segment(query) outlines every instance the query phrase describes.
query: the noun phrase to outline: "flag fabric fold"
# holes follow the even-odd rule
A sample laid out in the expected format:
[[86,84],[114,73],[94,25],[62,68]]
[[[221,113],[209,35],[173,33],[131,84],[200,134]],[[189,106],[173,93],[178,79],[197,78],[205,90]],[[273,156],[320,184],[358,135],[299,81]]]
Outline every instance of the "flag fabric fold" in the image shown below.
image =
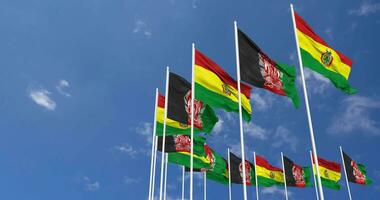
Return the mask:
[[[336,190],[340,190],[340,186],[339,181],[341,177],[341,165],[338,163],[331,161],[326,160],[319,157],[318,159],[319,169],[318,168],[321,179],[322,185],[328,188]],[[313,161],[313,166],[315,171],[316,171],[316,167],[314,163],[314,158]]]
[[311,186],[310,178],[311,176],[311,168],[309,167],[301,167],[285,156],[283,157],[284,163],[284,169],[286,180],[286,182],[287,186],[294,187],[302,188]]
[[241,77],[242,81],[246,82],[257,87],[266,89],[276,94],[283,96],[288,96],[292,101],[294,106],[298,109],[300,100],[297,91],[295,82],[296,78],[296,71],[295,67],[292,67],[285,64],[281,64],[274,61],[261,50],[245,33],[238,29],[239,52]]
[[303,64],[305,66],[329,79],[334,85],[337,88],[348,94],[353,94],[357,92],[357,90],[351,87],[348,82],[348,78],[350,74],[352,63],[351,59],[346,56],[339,51],[335,50],[313,31],[313,29],[295,12],[294,12],[296,27],[297,36]]
[[[213,107],[223,109],[229,112],[239,112],[238,101],[238,91],[237,82],[218,65],[213,61],[198,50],[195,50],[195,64],[194,68],[195,78],[195,97],[200,100]],[[245,84],[241,84],[241,95],[242,111],[243,117],[245,121],[250,121],[252,111],[250,103],[250,94],[251,88]]]
[[260,186],[269,187],[276,185],[283,185],[284,182],[283,171],[282,169],[272,166],[267,160],[260,156],[256,155],[256,168],[258,183]]
[[373,182],[367,175],[365,166],[363,164],[359,164],[357,163],[352,159],[344,152],[343,151],[344,164],[346,169],[348,181],[354,183],[364,185],[368,185],[372,183]]
[[[231,183],[239,184],[243,184],[243,170],[242,159],[230,152],[230,166],[229,166],[231,177]],[[246,174],[245,181],[246,179],[246,185],[250,186],[251,185],[255,185],[255,178],[254,165],[248,161],[246,159],[244,163],[245,164]]]

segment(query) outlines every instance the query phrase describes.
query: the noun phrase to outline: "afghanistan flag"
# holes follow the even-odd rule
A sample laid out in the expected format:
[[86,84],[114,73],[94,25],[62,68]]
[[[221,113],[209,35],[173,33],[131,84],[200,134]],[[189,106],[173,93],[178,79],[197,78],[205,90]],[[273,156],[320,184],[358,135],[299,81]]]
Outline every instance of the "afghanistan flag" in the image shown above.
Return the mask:
[[[170,73],[169,80],[169,92],[168,113],[167,120],[166,135],[181,134],[190,134],[191,124],[191,84],[181,77],[173,73]],[[198,100],[194,100],[194,132],[197,133],[201,132],[210,133],[217,122],[218,118],[215,113],[213,109],[208,105]],[[164,110],[165,104],[165,96],[159,95],[158,107],[157,112],[157,122],[156,135],[163,135]]]
[[315,33],[312,29],[298,14],[294,12],[295,19],[296,23],[297,32],[297,36],[301,53],[302,61],[303,65],[319,73],[329,79],[335,86],[343,91],[348,94],[352,94],[357,92],[357,90],[351,87],[348,82],[348,78],[351,70],[352,62],[348,57],[338,51],[335,50],[330,46],[319,36]]
[[[197,50],[195,50],[195,64],[194,68],[196,99],[198,99],[213,107],[221,108],[227,111],[239,112],[238,101],[238,91],[237,82],[219,66],[213,61]],[[245,84],[241,84],[241,92],[242,114],[245,121],[250,121],[252,111],[250,103],[250,92],[251,88]]]
[[283,173],[282,169],[273,166],[269,164],[269,162],[262,157],[257,155],[256,156],[256,167],[258,182],[258,184],[265,187],[269,187],[275,185],[283,185],[284,181]]
[[295,107],[299,108],[299,98],[296,87],[295,83],[296,77],[296,72],[295,68],[282,64],[276,62],[267,56],[247,35],[240,30],[238,30],[239,54],[240,61],[241,79],[246,82],[257,87],[263,88],[268,90],[274,93],[284,96],[288,96],[292,101]]
[[[243,184],[243,170],[242,159],[238,157],[234,154],[230,152],[230,166],[231,182],[234,183],[239,184]],[[255,185],[255,180],[254,165],[249,162],[250,161],[245,160],[246,178],[245,176],[246,184],[247,185]]]
[[284,168],[287,186],[290,186],[302,188],[311,186],[310,180],[311,172],[311,168],[309,167],[301,167],[288,158],[284,156],[283,158],[284,160]]
[[[322,186],[324,186],[331,189],[338,190],[340,189],[339,181],[341,177],[341,165],[332,161],[328,161],[324,159],[320,158],[318,158],[319,169],[319,173],[321,178]],[[315,170],[316,168],[314,164],[314,159],[313,162],[313,166]]]
[[[165,136],[165,152],[169,153],[176,152],[190,152],[191,150],[191,140],[190,136],[186,135],[174,135],[170,136]],[[194,146],[203,146],[205,143],[205,138],[201,137],[194,137]],[[159,137],[158,138],[158,143],[157,149],[158,151],[162,151],[162,147],[163,137],[161,136]]]
[[366,172],[365,166],[361,164],[358,164],[353,160],[344,152],[343,151],[344,162],[347,174],[348,181],[359,184],[363,185],[367,185],[372,183],[372,180],[367,177]]
[[[204,144],[195,144],[194,142],[193,157],[193,168],[196,169],[200,169],[205,170],[210,168],[210,160],[207,158],[205,150]],[[186,150],[178,152],[168,153],[168,161],[172,163],[187,167],[189,168],[190,166],[191,151],[188,147]]]

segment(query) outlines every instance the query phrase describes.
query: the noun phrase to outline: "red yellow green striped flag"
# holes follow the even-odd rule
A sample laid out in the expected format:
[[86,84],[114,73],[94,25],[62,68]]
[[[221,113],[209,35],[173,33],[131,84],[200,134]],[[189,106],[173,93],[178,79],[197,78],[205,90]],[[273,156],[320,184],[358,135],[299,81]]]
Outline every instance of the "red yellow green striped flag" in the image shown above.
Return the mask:
[[[195,78],[195,89],[196,93],[195,98],[200,100],[213,107],[221,108],[229,112],[239,112],[238,101],[238,93],[237,82],[219,66],[213,61],[199,51],[195,49],[195,64],[194,68]],[[245,121],[250,121],[252,111],[250,103],[250,93],[251,87],[242,83],[241,84],[241,97],[242,105],[243,117]]]
[[269,187],[275,185],[283,185],[284,183],[283,170],[279,168],[272,166],[267,160],[260,156],[256,155],[256,169],[258,184],[265,187]]
[[297,36],[299,43],[303,65],[307,67],[329,79],[335,86],[343,91],[348,94],[352,94],[358,91],[349,85],[348,80],[351,69],[352,63],[351,59],[346,56],[339,51],[335,50],[313,31],[311,27],[295,12],[294,12],[297,31]]
[[[340,189],[339,181],[341,177],[341,165],[335,162],[326,160],[321,158],[318,158],[319,172],[321,178],[322,186],[324,186],[331,189],[338,190]],[[313,162],[313,166],[315,172],[316,170],[316,168],[314,164],[314,159]]]
[[[194,132],[197,133],[203,132],[206,133],[210,133],[218,120],[218,118],[215,113],[210,106],[206,105],[203,105],[203,107],[200,112],[201,118],[203,123],[201,128],[194,127]],[[191,126],[189,124],[185,124],[172,119],[168,117],[166,123],[166,136],[181,134],[185,134],[189,135]],[[156,135],[158,136],[162,136],[163,134],[164,112],[165,102],[165,98],[163,95],[159,94],[158,98],[156,122]]]

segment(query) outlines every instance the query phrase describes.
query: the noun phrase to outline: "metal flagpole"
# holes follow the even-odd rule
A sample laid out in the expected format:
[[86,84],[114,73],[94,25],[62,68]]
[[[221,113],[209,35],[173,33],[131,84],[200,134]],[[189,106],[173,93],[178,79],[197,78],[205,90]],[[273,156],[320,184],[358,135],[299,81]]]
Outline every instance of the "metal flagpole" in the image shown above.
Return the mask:
[[284,187],[285,191],[285,194],[286,200],[288,200],[288,194],[287,189],[286,176],[284,162],[283,152],[281,152],[281,156],[283,171],[284,185],[285,189]]
[[207,173],[205,170],[204,175],[204,200],[208,199],[207,198]]
[[349,199],[352,200],[352,198],[349,184],[347,174],[345,163],[343,155],[342,147],[340,145],[339,149],[340,147],[340,151],[342,162],[345,175],[347,188],[349,196]]
[[313,174],[314,186],[315,184],[315,189],[317,200],[319,200],[318,188],[317,184],[315,171],[313,163],[312,151],[310,149],[310,156],[312,167]]
[[[298,41],[296,25],[293,6],[294,5],[290,4],[292,17],[293,22],[293,26],[296,43],[297,49],[298,54],[299,64],[301,75],[305,103],[306,107],[308,122],[310,133],[311,141],[312,145],[313,155],[316,158],[318,158],[313,128],[311,115],[309,105],[308,96],[304,75],[303,66],[299,45],[299,41]],[[318,182],[318,186],[321,200],[324,200],[323,190],[322,188],[320,175],[319,170],[315,170],[317,171]],[[319,169],[318,159],[315,159],[315,164],[317,169]]]
[[239,112],[240,132],[240,136],[242,161],[243,173],[243,192],[244,200],[247,200],[247,195],[246,176],[245,157],[244,143],[243,126],[242,112],[241,101],[241,95],[240,76],[240,66],[239,51],[238,36],[237,23],[235,20],[234,23],[235,42],[236,60],[237,75],[238,99]]
[[167,182],[167,175],[168,159],[168,153],[165,153],[165,171],[164,186],[164,192],[163,199],[166,200],[166,196]]
[[229,184],[229,200],[232,200],[232,196],[231,183],[231,172],[230,157],[230,150],[228,147],[228,168]]
[[151,159],[150,173],[149,186],[149,195],[148,199],[151,199],[152,193],[152,186],[153,172],[154,152],[155,144],[156,126],[156,118],[157,112],[158,94],[158,88],[156,88],[155,100],[154,113],[153,131],[152,136],[152,142]]
[[160,186],[160,191],[159,200],[163,200],[163,189],[164,173],[165,155],[165,142],[166,128],[167,114],[168,106],[169,80],[169,67],[167,67],[166,70],[166,77],[165,96],[165,104],[164,115],[163,134],[162,138],[163,138],[162,146],[161,159],[161,169]]
[[[155,184],[156,168],[157,152],[157,146],[158,136],[155,136],[154,141],[154,157],[153,170],[152,185],[152,191],[150,199],[151,197],[151,200],[155,199],[154,198]],[[155,130],[155,127],[154,128]]]
[[185,166],[182,166],[182,200],[184,200],[184,196],[185,188],[184,190],[185,178]]
[[256,154],[254,150],[253,154],[254,160],[255,177],[255,181],[256,185],[255,183],[256,191],[256,200],[259,200],[259,196],[258,185],[259,185],[257,176],[256,161]]
[[194,77],[195,53],[195,45],[196,44],[192,43],[192,72],[191,91],[191,145],[190,172],[190,200],[193,200],[193,158],[194,144],[193,146],[194,140],[193,142],[194,134],[194,106],[195,90]]

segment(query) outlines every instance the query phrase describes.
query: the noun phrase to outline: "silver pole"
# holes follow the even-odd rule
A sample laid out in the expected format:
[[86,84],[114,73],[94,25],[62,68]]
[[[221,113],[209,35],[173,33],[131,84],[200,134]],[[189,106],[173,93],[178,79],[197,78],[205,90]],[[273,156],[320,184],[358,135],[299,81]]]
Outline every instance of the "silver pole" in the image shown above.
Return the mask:
[[284,161],[283,152],[281,152],[281,156],[283,171],[284,184],[285,194],[286,200],[288,200],[287,184],[286,179],[286,174],[285,170]]
[[314,183],[316,195],[316,199],[319,200],[318,188],[317,184],[316,175],[313,162],[312,152],[310,149],[310,157],[312,166],[313,176]]
[[236,60],[237,76],[238,94],[239,118],[241,147],[241,151],[243,168],[243,192],[244,200],[247,200],[247,194],[246,177],[245,156],[244,143],[243,124],[241,102],[241,95],[240,76],[240,66],[239,51],[238,36],[237,23],[238,22],[234,21],[235,42]]
[[165,171],[164,186],[164,200],[166,200],[167,194],[166,196],[167,182],[167,176],[168,160],[168,153],[165,153]]
[[192,89],[191,96],[191,149],[190,168],[190,200],[193,200],[193,154],[194,148],[193,150],[194,144],[194,140],[193,142],[194,134],[194,107],[195,89],[194,76],[195,76],[194,72],[195,58],[195,45],[196,44],[192,43],[192,72],[191,91]]
[[184,190],[185,186],[184,188],[185,180],[185,166],[182,166],[182,200],[184,200],[184,196],[185,188]]
[[256,185],[255,183],[256,191],[256,200],[259,200],[259,195],[258,184],[259,186],[257,175],[256,160],[256,154],[254,150],[253,154],[254,158],[254,162],[255,176],[255,181]]
[[207,173],[205,170],[204,175],[204,200],[208,199],[207,198]]
[[155,144],[154,149],[155,149],[154,152],[154,156],[153,171],[152,183],[152,187],[151,200],[155,199],[154,198],[155,188],[155,183],[156,169],[157,153],[157,146],[158,136],[155,136],[154,143]]
[[[314,135],[313,127],[310,109],[309,107],[309,103],[307,90],[304,75],[303,66],[299,45],[299,41],[298,41],[296,25],[293,6],[294,5],[290,4],[292,17],[293,22],[293,26],[295,37],[298,55],[300,71],[301,73],[301,77],[303,89],[307,115],[309,128],[312,146],[313,154],[315,158],[318,158],[315,140]],[[316,170],[317,172],[319,193],[320,193],[321,200],[324,200],[323,190],[322,188],[320,175],[319,170]],[[315,164],[317,168],[318,169],[319,169],[318,159],[315,159]]]
[[160,187],[160,191],[159,200],[162,200],[163,198],[163,191],[164,177],[164,173],[165,155],[165,138],[166,130],[167,112],[168,106],[169,80],[169,67],[167,67],[166,70],[166,77],[165,96],[165,104],[164,115],[163,134],[162,138],[163,138],[162,146],[161,159],[161,168]]
[[349,184],[347,174],[345,163],[343,155],[342,147],[340,145],[339,149],[340,147],[340,151],[342,162],[345,175],[347,188],[349,197],[350,200],[352,200],[352,198]]
[[155,141],[156,129],[156,117],[157,113],[158,95],[158,88],[156,88],[155,100],[154,115],[153,129],[152,138],[152,142],[151,159],[150,173],[149,186],[149,195],[148,199],[151,199],[152,193],[152,189],[153,171],[153,166],[155,161],[154,158]]
[[230,150],[228,147],[228,168],[229,184],[229,200],[232,200],[232,196],[231,181],[231,171],[230,156]]

